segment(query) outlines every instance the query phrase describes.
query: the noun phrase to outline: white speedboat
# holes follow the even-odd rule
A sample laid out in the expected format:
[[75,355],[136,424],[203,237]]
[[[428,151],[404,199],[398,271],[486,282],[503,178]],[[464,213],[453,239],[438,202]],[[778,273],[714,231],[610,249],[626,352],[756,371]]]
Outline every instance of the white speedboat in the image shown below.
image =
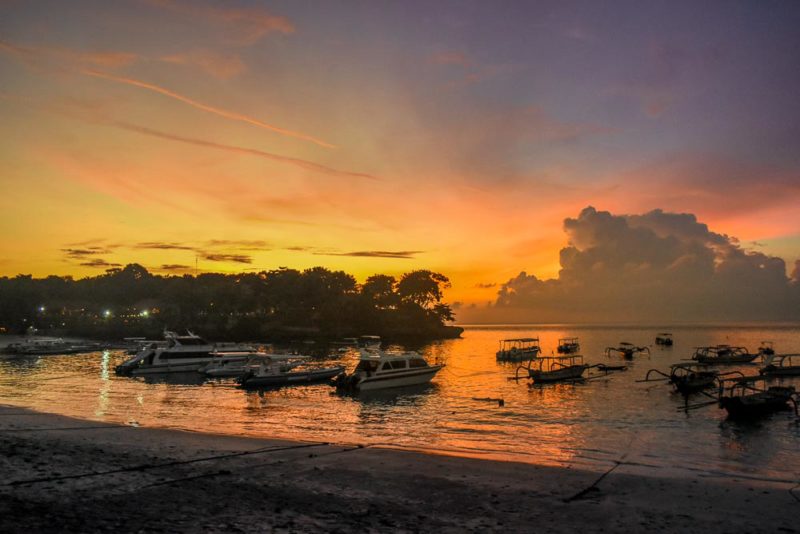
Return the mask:
[[71,354],[103,350],[106,346],[99,343],[91,342],[76,342],[66,341],[60,338],[28,338],[21,342],[11,343],[4,348],[3,352],[12,354],[23,355],[52,355]]
[[336,382],[337,389],[363,391],[415,385],[428,383],[444,365],[439,364],[431,365],[417,352],[386,352],[379,350],[362,350],[359,363],[351,374],[342,375]]
[[170,331],[164,331],[166,343],[162,344],[155,342],[145,347],[132,358],[117,366],[115,370],[117,374],[137,376],[146,374],[188,372],[196,371],[214,361],[220,361],[228,359],[242,359],[254,354],[248,351],[219,351],[215,345],[208,342],[199,336],[190,332],[185,335],[180,335]]
[[213,360],[197,370],[212,378],[228,378],[239,377],[263,364],[268,364],[274,362],[281,362],[291,360],[303,360],[309,358],[306,356],[301,356],[290,354],[272,354],[260,352],[254,352],[250,353],[245,353],[240,356],[234,353],[226,353],[225,357]]

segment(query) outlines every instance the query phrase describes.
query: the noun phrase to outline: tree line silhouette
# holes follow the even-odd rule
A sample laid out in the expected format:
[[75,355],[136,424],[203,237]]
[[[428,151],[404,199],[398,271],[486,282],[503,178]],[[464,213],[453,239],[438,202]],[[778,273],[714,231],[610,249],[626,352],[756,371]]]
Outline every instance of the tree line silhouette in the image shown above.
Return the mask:
[[442,302],[442,290],[450,286],[447,276],[426,270],[411,271],[398,278],[380,274],[372,276],[360,285],[351,274],[317,267],[301,271],[285,268],[255,273],[228,274],[206,273],[197,275],[163,276],[153,274],[141,265],[130,264],[123,268],[109,269],[102,275],[75,280],[71,277],[50,276],[39,279],[26,275],[0,278],[0,332],[22,334],[32,327],[48,333],[106,339],[139,336],[158,337],[165,328],[173,330],[191,329],[209,338],[221,340],[285,340],[309,338],[328,340],[374,333],[390,340],[425,340],[459,336],[463,329],[445,324],[454,319],[450,306]]

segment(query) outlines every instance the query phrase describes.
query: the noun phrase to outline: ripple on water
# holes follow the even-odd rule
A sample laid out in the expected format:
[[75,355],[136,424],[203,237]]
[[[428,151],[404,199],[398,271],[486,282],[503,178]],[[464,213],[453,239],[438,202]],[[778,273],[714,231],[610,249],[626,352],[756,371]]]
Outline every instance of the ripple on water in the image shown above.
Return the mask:
[[[538,334],[546,353],[555,348],[558,337],[579,336],[586,363],[609,363],[602,350],[623,340],[647,346],[658,329],[533,326],[506,328],[467,328],[462,339],[437,342],[422,349],[425,355],[442,357],[448,364],[428,386],[374,392],[353,396],[335,394],[327,384],[262,391],[245,391],[224,380],[204,381],[199,374],[135,379],[114,376],[112,368],[126,357],[120,352],[45,357],[0,359],[0,402],[90,419],[241,435],[350,443],[367,443],[424,450],[442,450],[453,454],[555,465],[602,466],[618,460],[662,468],[666,472],[684,471],[729,476],[743,476],[782,479],[787,471],[800,472],[800,459],[797,450],[800,428],[787,414],[779,414],[754,424],[730,423],[716,406],[683,413],[683,399],[662,383],[638,383],[651,367],[666,369],[669,364],[690,357],[693,346],[725,343],[755,347],[763,339],[772,339],[780,352],[800,352],[800,330],[793,328],[673,328],[677,345],[669,349],[652,348],[652,355],[634,358],[627,371],[579,383],[529,387],[527,381],[512,379],[518,364],[495,362],[498,339]],[[353,366],[357,355],[349,351],[315,361]],[[755,374],[756,366],[742,366],[743,373]],[[504,406],[484,399],[503,399]]]

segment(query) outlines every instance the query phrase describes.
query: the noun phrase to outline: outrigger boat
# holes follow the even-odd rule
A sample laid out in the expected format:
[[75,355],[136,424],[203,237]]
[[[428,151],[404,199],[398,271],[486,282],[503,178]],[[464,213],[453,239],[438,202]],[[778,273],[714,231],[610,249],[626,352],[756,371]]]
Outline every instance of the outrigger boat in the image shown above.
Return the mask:
[[697,347],[692,359],[699,363],[712,365],[719,364],[734,364],[749,363],[759,356],[758,352],[755,354],[749,353],[746,347],[738,347],[727,345],[718,345],[716,346]]
[[560,354],[572,354],[577,353],[580,349],[580,345],[577,337],[570,337],[566,338],[560,338],[558,341],[557,352]]
[[625,359],[632,359],[635,353],[646,352],[650,354],[649,348],[645,346],[636,346],[628,342],[620,342],[618,347],[606,347],[605,352],[606,356],[610,356],[612,352],[616,352]]
[[304,363],[273,360],[268,356],[260,364],[251,367],[236,380],[242,388],[251,389],[315,383],[329,380],[345,372],[345,368],[340,366],[325,368],[313,368],[297,371],[293,370]]
[[[765,377],[755,376],[751,377],[730,379],[720,382],[719,393],[719,406],[727,411],[730,418],[753,418],[763,416],[775,412],[789,409],[793,407],[797,416],[798,409],[796,396],[797,392],[793,386],[770,386],[765,389],[754,386],[754,382],[765,380]],[[726,382],[731,382],[731,385],[726,387]]]
[[531,359],[527,366],[518,366],[516,374],[517,379],[521,369],[525,369],[532,380],[536,383],[540,383],[555,382],[569,380],[579,380],[583,378],[583,374],[590,366],[584,363],[583,356],[575,354],[570,355],[556,356],[547,356]]
[[758,353],[764,356],[769,356],[775,354],[774,345],[772,341],[766,340],[761,342],[761,344],[758,349]]
[[759,374],[767,376],[800,376],[800,354],[791,354],[775,355],[773,354],[766,357],[764,362],[765,366],[759,370]]
[[[729,373],[720,374],[719,370],[711,369],[706,364],[686,363],[678,363],[670,366],[670,372],[667,374],[657,369],[650,369],[642,382],[658,380],[667,380],[670,384],[674,386],[675,390],[685,396],[708,389],[717,385],[721,377],[727,376],[733,374],[744,376],[736,371]],[[665,378],[650,379],[650,377],[654,373]]]
[[535,358],[541,351],[539,343],[539,338],[517,338],[515,339],[505,339],[500,341],[500,347],[496,354],[496,359],[503,361],[521,361],[526,359]]
[[352,373],[339,375],[334,384],[339,390],[352,391],[364,391],[424,384],[429,382],[445,364],[438,364],[430,365],[418,352],[390,352],[361,350],[360,355],[360,361]]
[[660,333],[656,335],[655,342],[656,345],[671,346],[673,345],[673,341],[672,334],[664,332],[666,333]]

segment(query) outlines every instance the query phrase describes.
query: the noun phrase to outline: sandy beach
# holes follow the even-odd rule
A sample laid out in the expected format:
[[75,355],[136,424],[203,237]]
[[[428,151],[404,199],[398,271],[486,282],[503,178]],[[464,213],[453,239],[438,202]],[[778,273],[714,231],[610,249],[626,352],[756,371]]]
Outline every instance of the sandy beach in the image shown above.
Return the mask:
[[618,463],[601,472],[490,461],[374,447],[242,438],[109,424],[35,412],[6,405],[0,408],[0,460],[3,474],[0,495],[0,532],[80,531],[169,532],[225,531],[346,532],[360,531],[457,532],[469,531],[604,532],[629,531],[733,532],[798,532],[800,492],[795,483],[708,476],[660,476],[647,466]]

